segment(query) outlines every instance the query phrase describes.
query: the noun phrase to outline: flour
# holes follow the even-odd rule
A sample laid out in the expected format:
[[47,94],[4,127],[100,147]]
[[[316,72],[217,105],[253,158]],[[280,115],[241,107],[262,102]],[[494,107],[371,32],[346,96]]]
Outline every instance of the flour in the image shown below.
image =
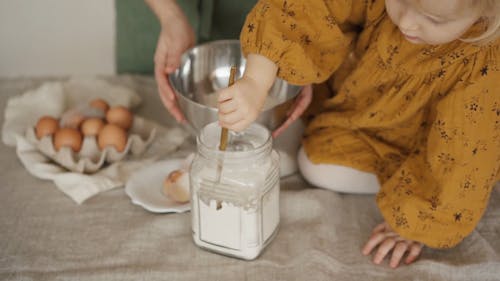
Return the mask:
[[[277,229],[279,222],[279,172],[276,164],[272,169],[271,160],[263,165],[255,166],[244,169],[231,169],[229,165],[225,165],[222,171],[220,184],[215,185],[216,167],[205,167],[192,180],[194,193],[192,204],[192,226],[195,243],[200,246],[224,254],[239,257],[245,259],[253,259],[257,257],[265,246],[270,242]],[[222,201],[221,208],[217,210],[217,201]]]

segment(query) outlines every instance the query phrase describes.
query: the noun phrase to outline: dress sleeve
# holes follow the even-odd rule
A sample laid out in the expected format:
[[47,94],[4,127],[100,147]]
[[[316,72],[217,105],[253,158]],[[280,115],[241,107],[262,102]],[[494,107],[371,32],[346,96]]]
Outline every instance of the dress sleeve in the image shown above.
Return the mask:
[[500,77],[500,72],[495,60],[487,60],[483,63],[478,63],[470,73],[468,78],[464,78],[444,97],[437,102],[434,120],[430,126],[425,143],[413,152],[403,164],[382,187],[377,197],[378,206],[384,218],[398,234],[407,239],[418,241],[432,248],[449,248],[455,246],[473,231],[485,211],[492,190],[499,176],[500,160],[500,96],[498,92]]
[[263,55],[278,64],[278,76],[291,83],[300,85],[321,82],[325,80],[336,70],[353,47],[353,43],[356,36],[356,29],[363,25],[366,12],[366,1],[332,0],[328,1],[318,0],[260,0],[248,15],[240,36],[240,40],[244,54],[254,53]]

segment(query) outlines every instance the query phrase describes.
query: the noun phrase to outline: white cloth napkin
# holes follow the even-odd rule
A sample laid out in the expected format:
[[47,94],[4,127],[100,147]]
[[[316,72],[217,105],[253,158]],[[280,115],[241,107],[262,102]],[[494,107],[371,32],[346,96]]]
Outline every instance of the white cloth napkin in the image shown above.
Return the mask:
[[83,102],[87,102],[95,98],[102,98],[108,101],[111,106],[121,105],[131,108],[138,105],[141,101],[140,97],[132,90],[118,85],[113,85],[101,79],[73,79],[62,82],[48,82],[33,90],[28,91],[22,95],[9,99],[6,105],[4,123],[2,129],[2,140],[7,145],[16,146],[17,155],[27,170],[36,177],[53,181],[58,188],[76,202],[80,204],[89,198],[101,192],[124,185],[133,171],[141,167],[149,164],[173,151],[181,145],[189,134],[184,130],[178,127],[168,128],[156,124],[157,134],[153,142],[143,155],[127,158],[125,160],[114,163],[93,174],[82,174],[68,171],[60,166],[38,151],[36,147],[27,140],[24,134],[29,126],[34,126],[39,118],[44,115],[60,116],[65,110]]

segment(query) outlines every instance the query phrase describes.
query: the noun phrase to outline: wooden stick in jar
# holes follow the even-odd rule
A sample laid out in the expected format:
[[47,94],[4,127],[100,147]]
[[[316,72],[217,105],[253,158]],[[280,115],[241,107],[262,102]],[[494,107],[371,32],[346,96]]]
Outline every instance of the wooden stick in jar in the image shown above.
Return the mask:
[[[228,139],[228,129],[226,128],[222,128],[221,131],[220,142],[219,146],[219,150],[224,151],[226,150]],[[232,86],[234,84],[235,80],[236,67],[234,66],[232,66],[230,71],[230,75],[229,80],[228,87]]]
[[[228,129],[223,127],[221,130],[221,132],[219,148],[220,151],[225,151],[227,146],[228,138]],[[232,66],[230,71],[230,75],[229,79],[228,86],[229,87],[234,84],[236,70],[236,66]],[[222,170],[222,165],[221,160],[218,160],[216,180],[217,183],[218,181],[219,183]],[[220,210],[222,207],[222,203],[219,199],[216,202],[216,210]]]

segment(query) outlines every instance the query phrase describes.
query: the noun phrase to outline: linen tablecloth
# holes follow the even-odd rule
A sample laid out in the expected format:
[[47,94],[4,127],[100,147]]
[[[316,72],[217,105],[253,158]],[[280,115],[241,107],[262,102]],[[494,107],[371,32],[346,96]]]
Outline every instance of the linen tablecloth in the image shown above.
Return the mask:
[[[390,269],[386,262],[381,266],[373,265],[370,258],[361,255],[360,250],[375,225],[382,221],[373,196],[340,194],[310,186],[298,175],[287,177],[281,181],[280,207],[281,221],[278,235],[256,261],[243,261],[207,252],[195,246],[191,239],[190,214],[153,214],[132,203],[121,187],[100,194],[79,205],[57,190],[53,182],[41,180],[31,176],[17,159],[15,149],[0,144],[0,280],[257,280],[468,280],[500,280],[500,187],[494,190],[487,210],[476,230],[457,247],[449,250],[425,249],[420,259],[414,265]],[[144,100],[137,112],[143,116],[168,126],[176,125],[163,108],[157,96],[154,80],[149,77],[123,76],[106,78],[115,83],[120,83],[137,91]],[[4,109],[7,99],[50,79],[20,79],[0,79],[0,108]],[[182,157],[194,150],[195,145],[192,137],[166,158]]]

